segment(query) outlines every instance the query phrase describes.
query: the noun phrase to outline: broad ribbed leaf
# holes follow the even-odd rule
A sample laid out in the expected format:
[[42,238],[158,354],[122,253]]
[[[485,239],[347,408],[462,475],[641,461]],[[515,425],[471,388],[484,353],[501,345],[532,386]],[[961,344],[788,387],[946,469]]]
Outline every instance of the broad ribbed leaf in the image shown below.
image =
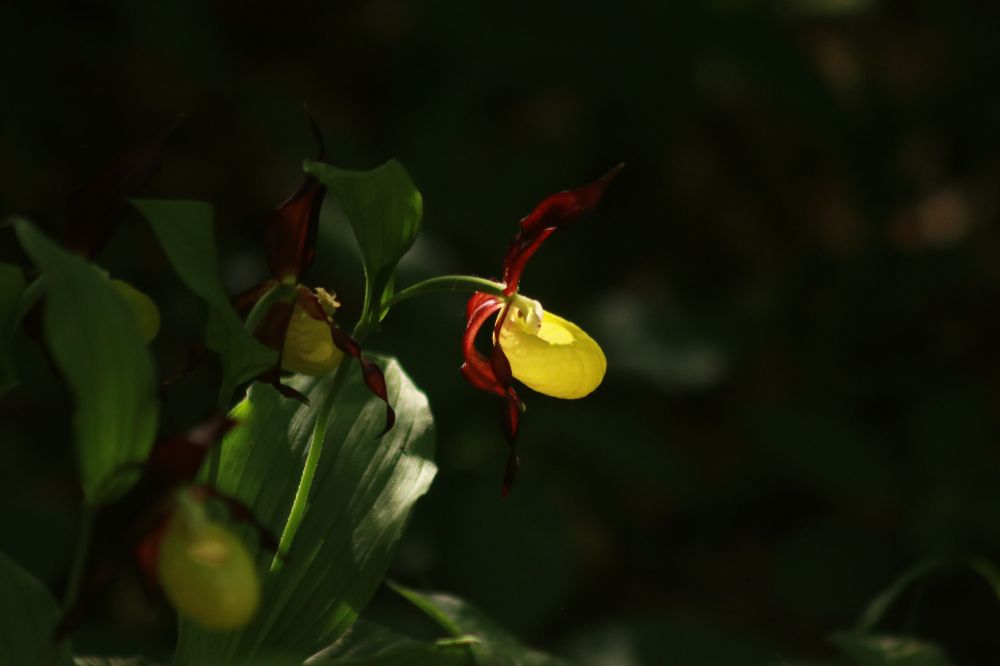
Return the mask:
[[207,303],[209,311],[206,338],[207,346],[221,355],[224,375],[236,384],[252,378],[275,363],[276,353],[257,342],[245,328],[231,305],[230,298],[221,281],[217,258],[212,207],[205,202],[136,199],[131,202],[147,219],[174,269],[184,284]]
[[566,666],[565,662],[552,656],[527,648],[505,630],[500,627],[478,610],[462,600],[449,594],[420,592],[394,584],[390,586],[413,603],[453,636],[458,637],[473,636],[479,641],[468,646],[478,666]]
[[355,171],[340,169],[325,163],[307,160],[304,169],[327,187],[330,194],[336,199],[352,227],[360,249],[366,273],[366,304],[377,309],[390,289],[396,265],[413,244],[419,232],[423,209],[422,197],[402,164],[394,159],[371,171]]
[[[390,401],[398,413],[395,427],[381,438],[375,438],[384,427],[385,405],[368,390],[356,365],[352,365],[333,407],[306,512],[290,548],[287,561],[276,573],[265,575],[262,609],[251,623],[241,631],[228,633],[208,632],[186,622],[182,623],[177,662],[190,665],[243,664],[264,654],[303,659],[339,638],[353,623],[383,580],[414,503],[428,488],[435,474],[433,421],[425,395],[417,389],[395,361],[381,358],[374,360],[385,369]],[[224,441],[218,487],[246,502],[265,525],[280,534],[295,494],[317,414],[315,408],[281,397],[270,385],[252,385],[247,397],[232,413],[240,423]],[[321,405],[334,380],[333,375],[316,378],[299,375],[288,384],[307,396],[313,406]],[[262,572],[268,569],[272,555],[260,552],[257,559]]]
[[349,632],[333,645],[309,659],[308,666],[475,666],[469,649],[470,641],[451,639],[433,642],[415,640],[373,623],[362,620],[353,625]]
[[45,286],[44,335],[53,356],[75,396],[74,422],[84,496],[93,504],[125,491],[126,482],[136,480],[118,473],[126,464],[144,461],[152,445],[158,414],[157,383],[153,363],[140,335],[134,314],[106,277],[90,264],[57,246],[29,223],[17,221],[16,232],[25,250],[42,272]]
[[17,379],[11,359],[11,342],[18,323],[17,319],[20,307],[20,300],[25,288],[25,282],[21,269],[15,266],[0,263],[0,395],[17,384]]
[[52,654],[51,636],[59,616],[58,608],[49,591],[37,580],[0,552],[0,664],[20,665],[41,664],[72,664],[68,643],[61,646],[57,656]]

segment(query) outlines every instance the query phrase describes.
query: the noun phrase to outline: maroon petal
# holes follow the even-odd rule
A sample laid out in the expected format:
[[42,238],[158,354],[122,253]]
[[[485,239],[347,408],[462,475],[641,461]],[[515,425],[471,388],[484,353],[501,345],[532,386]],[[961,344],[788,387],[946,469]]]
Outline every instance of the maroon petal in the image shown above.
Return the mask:
[[516,440],[519,428],[520,416],[524,410],[524,404],[520,399],[513,387],[508,387],[506,391],[504,403],[504,408],[502,412],[502,427],[509,444],[513,447]]
[[[306,176],[298,190],[264,219],[264,233],[268,264],[273,276],[280,280],[290,278],[296,281],[314,262],[319,217],[326,190],[313,176]],[[319,147],[318,159],[325,160],[325,146],[318,126],[307,110],[307,119]]]
[[152,600],[159,589],[158,558],[161,543],[170,519],[170,514],[165,514],[158,519],[149,533],[138,542],[133,549],[132,556],[140,575],[141,580],[148,599]]
[[494,393],[500,396],[505,396],[505,387],[498,379],[490,361],[476,349],[475,342],[477,335],[487,320],[504,306],[502,301],[494,296],[477,292],[469,300],[467,306],[468,319],[462,345],[463,356],[465,361],[461,368],[462,375],[477,389]]
[[193,482],[196,477],[209,450],[220,441],[229,430],[236,425],[236,421],[224,416],[215,416],[185,434],[163,439],[157,441],[145,465],[144,475],[137,484],[139,488],[144,482],[153,481],[157,486],[174,487]]
[[255,380],[273,387],[284,397],[297,400],[307,405],[310,403],[307,397],[295,389],[282,383],[281,378],[282,359],[287,332],[294,309],[294,303],[283,301],[276,301],[265,314],[263,320],[254,333],[255,338],[267,347],[278,351],[278,355],[275,365],[256,376]]
[[130,146],[117,154],[105,168],[93,178],[71,194],[68,199],[62,241],[67,248],[87,257],[93,257],[102,249],[112,234],[124,211],[128,198],[136,193],[150,178],[159,162],[162,151],[169,136],[181,122],[182,117],[169,127],[160,131],[141,142]]
[[261,298],[278,284],[277,280],[269,279],[239,294],[232,299],[232,304],[238,315],[243,319],[247,315]]
[[333,343],[346,354],[358,360],[361,366],[363,379],[369,390],[386,404],[386,424],[383,430],[377,437],[380,437],[389,431],[395,423],[395,413],[389,402],[386,383],[383,373],[377,365],[362,357],[360,345],[351,337],[340,329],[331,320],[329,324]]
[[504,260],[503,271],[503,280],[506,284],[505,293],[511,294],[516,291],[524,268],[527,262],[551,233],[590,212],[596,207],[609,183],[618,175],[624,165],[619,165],[595,181],[581,188],[556,193],[546,198],[527,216],[520,221],[520,227],[507,249]]

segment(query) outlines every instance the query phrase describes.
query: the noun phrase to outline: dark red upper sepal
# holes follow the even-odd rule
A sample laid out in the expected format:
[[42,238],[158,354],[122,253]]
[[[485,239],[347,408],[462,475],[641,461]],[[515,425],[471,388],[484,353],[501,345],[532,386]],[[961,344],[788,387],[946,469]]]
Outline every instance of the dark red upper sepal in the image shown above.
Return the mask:
[[597,180],[583,187],[554,194],[546,198],[527,216],[520,221],[519,229],[506,251],[503,267],[503,280],[506,284],[505,293],[512,294],[517,290],[521,275],[527,262],[548,236],[556,230],[592,211],[598,204],[607,186],[618,174],[625,165],[618,165]]
[[[268,264],[273,276],[280,280],[291,278],[297,280],[314,262],[319,217],[326,190],[313,176],[306,176],[297,191],[264,219],[264,230]],[[307,119],[319,147],[318,159],[325,160],[325,146],[317,123],[307,111]]]
[[104,169],[74,192],[68,198],[62,237],[63,244],[72,251],[88,257],[96,255],[108,241],[123,214],[128,198],[133,195],[149,180],[158,164],[166,141],[183,120],[183,116],[170,126],[118,153]]

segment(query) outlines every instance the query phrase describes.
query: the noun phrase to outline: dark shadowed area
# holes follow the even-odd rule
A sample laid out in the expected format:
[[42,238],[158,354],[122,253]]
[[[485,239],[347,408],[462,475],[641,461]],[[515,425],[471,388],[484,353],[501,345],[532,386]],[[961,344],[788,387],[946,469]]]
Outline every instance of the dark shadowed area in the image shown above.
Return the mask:
[[[594,335],[608,356],[608,375],[598,391],[583,401],[563,401],[524,391],[520,476],[509,499],[499,499],[506,449],[495,399],[468,386],[459,373],[465,300],[461,294],[431,294],[396,307],[366,347],[395,356],[430,400],[438,428],[438,476],[414,515],[390,576],[401,583],[465,597],[527,643],[585,666],[778,664],[833,657],[832,633],[852,628],[868,603],[909,567],[927,559],[980,555],[1000,565],[1000,195],[1000,88],[995,84],[1000,7],[990,2],[835,0],[484,3],[377,0],[359,3],[149,2],[0,3],[0,217],[20,212],[54,233],[67,195],[119,150],[186,115],[143,196],[208,200],[215,206],[226,287],[234,294],[267,277],[259,222],[300,183],[302,159],[316,154],[301,108],[306,102],[324,131],[331,163],[366,170],[397,156],[425,197],[423,234],[400,268],[399,286],[445,272],[499,278],[504,250],[520,218],[549,193],[588,183],[622,161],[626,166],[593,215],[552,236],[525,271],[520,290]],[[0,402],[0,549],[58,591],[65,584],[76,534],[78,501],[68,395],[28,337],[20,336],[17,361],[24,383]],[[1000,603],[983,579],[962,568],[943,568],[900,596],[878,629],[933,640],[959,665],[990,663],[1000,651]],[[200,326],[198,302],[180,288],[154,237],[133,212],[100,257],[101,264],[154,297],[165,325],[153,348],[163,376],[179,370]],[[76,640],[80,652],[130,654],[151,644],[166,652],[175,628],[170,607],[147,603],[136,580],[125,578]],[[364,285],[356,246],[345,221],[329,203],[323,211],[318,258],[308,280],[338,293],[345,322],[358,315]],[[219,369],[208,364],[167,392],[160,431],[179,430],[210,411]],[[399,597],[385,590],[363,616],[415,630]],[[0,261],[23,261],[10,229],[0,229]]]

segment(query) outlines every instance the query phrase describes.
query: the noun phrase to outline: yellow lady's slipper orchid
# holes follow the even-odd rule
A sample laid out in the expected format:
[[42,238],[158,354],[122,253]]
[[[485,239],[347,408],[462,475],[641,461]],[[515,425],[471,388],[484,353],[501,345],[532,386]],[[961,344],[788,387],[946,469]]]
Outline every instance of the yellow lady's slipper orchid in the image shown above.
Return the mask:
[[[510,448],[501,494],[508,495],[519,465],[515,449],[521,414],[525,408],[513,384],[515,378],[538,392],[558,398],[573,399],[584,397],[596,389],[603,379],[607,365],[605,356],[597,343],[573,323],[543,310],[538,302],[525,298],[518,293],[522,274],[528,262],[547,238],[557,230],[575,221],[595,208],[609,183],[617,176],[623,165],[619,165],[594,182],[579,188],[550,195],[522,220],[504,255],[501,294],[476,291],[466,304],[466,330],[461,344],[465,362],[461,368],[463,376],[476,388],[496,394],[504,400],[501,423]],[[492,337],[493,347],[487,357],[474,346],[479,331],[495,314],[496,318]]]
[[211,521],[200,506],[183,502],[171,518],[161,541],[157,562],[159,581],[169,601],[182,614],[210,629],[233,629],[246,624],[257,610],[260,600],[260,580],[250,553],[242,542],[222,526]]

